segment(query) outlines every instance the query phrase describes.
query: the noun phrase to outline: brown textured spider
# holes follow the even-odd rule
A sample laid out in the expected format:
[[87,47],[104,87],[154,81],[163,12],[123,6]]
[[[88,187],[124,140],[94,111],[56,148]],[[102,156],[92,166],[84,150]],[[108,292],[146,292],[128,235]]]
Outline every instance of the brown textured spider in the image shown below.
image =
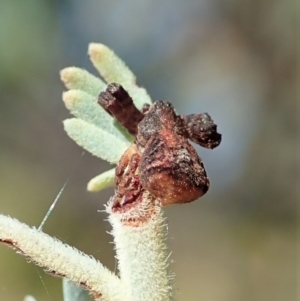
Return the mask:
[[201,159],[188,139],[204,147],[212,149],[219,145],[221,141],[221,136],[217,131],[217,126],[207,113],[182,116],[176,115],[174,108],[169,101],[155,101],[153,105],[145,104],[141,112],[136,108],[131,98],[121,85],[113,83],[107,86],[106,92],[101,92],[98,100],[99,104],[131,133],[136,137],[135,141],[123,155],[120,160],[116,169],[115,182],[117,189],[114,199],[115,207],[120,207],[138,200],[146,189],[154,197],[160,200],[163,206],[175,203],[181,203],[192,202],[207,192],[210,183]]

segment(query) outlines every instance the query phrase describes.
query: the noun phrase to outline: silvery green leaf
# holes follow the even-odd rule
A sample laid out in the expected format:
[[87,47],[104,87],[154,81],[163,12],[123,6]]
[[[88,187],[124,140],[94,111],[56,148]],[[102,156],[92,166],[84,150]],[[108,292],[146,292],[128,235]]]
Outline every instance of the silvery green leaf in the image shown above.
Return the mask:
[[88,191],[96,192],[102,190],[106,188],[111,187],[114,185],[115,172],[115,168],[113,168],[95,177],[90,180],[87,186]]
[[75,89],[84,91],[89,94],[96,97],[98,96],[100,92],[105,90],[107,85],[99,78],[93,75],[87,71],[83,69],[75,67],[70,67],[63,69],[60,73],[61,79],[64,83],[67,89],[72,90],[70,89]]
[[135,83],[136,79],[135,75],[132,72],[126,65],[111,49],[106,46],[102,44],[90,43],[88,52],[91,60],[94,66],[105,80],[108,83],[116,82],[122,85],[129,83]]
[[150,104],[152,104],[151,98],[150,97],[145,89],[134,84],[124,84],[124,87],[133,100],[134,103],[140,111],[145,103]]
[[80,119],[72,118],[74,119],[68,119],[64,121],[64,127],[68,135],[79,145],[94,155],[103,159],[111,163],[117,163],[120,158],[124,152],[130,144],[130,142],[126,142],[119,139],[113,135],[104,130],[99,128],[94,125]]
[[37,301],[33,296],[29,295],[27,295],[26,297],[25,295],[24,301]]
[[64,301],[87,301],[89,300],[89,296],[88,291],[82,289],[72,282],[64,278],[62,281],[63,285],[63,295]]
[[132,98],[136,106],[140,109],[142,108],[143,104],[147,103],[152,104],[151,99],[144,88],[141,88],[136,85],[136,77],[132,72],[118,56],[110,49],[106,46],[102,44],[97,44],[93,43],[89,45],[89,50],[90,58],[93,64],[98,71],[108,83],[114,82],[120,84],[127,90],[129,94]]
[[[121,140],[127,141],[128,134],[125,136],[120,129],[120,125],[116,123],[112,116],[109,115],[97,102],[97,98],[96,98],[85,92],[80,90],[71,90],[63,93],[63,100],[68,110],[76,117],[94,125],[108,132],[116,137]],[[127,130],[123,129],[124,133]]]

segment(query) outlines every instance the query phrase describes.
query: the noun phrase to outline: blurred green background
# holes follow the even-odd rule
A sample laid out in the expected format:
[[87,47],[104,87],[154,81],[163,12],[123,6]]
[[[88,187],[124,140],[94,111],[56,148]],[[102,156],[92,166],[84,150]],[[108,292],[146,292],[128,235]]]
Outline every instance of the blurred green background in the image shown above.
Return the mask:
[[[96,257],[111,269],[116,269],[111,236],[107,233],[110,229],[105,213],[98,211],[113,193],[113,189],[94,194],[86,192],[86,184],[90,178],[107,169],[109,165],[88,154],[81,156],[82,151],[63,131],[62,120],[70,117],[60,98],[64,88],[59,79],[59,70],[67,66],[79,66],[95,73],[87,55],[88,42],[101,42],[112,48],[137,75],[138,84],[145,87],[153,99],[171,100],[179,113],[209,112],[223,135],[222,144],[213,151],[197,148],[203,160],[211,181],[210,191],[202,199],[190,204],[165,208],[169,227],[169,244],[174,262],[170,267],[176,274],[175,288],[177,300],[233,301],[296,300],[296,261],[297,179],[296,144],[296,49],[295,45],[296,21],[295,5],[290,1],[245,0],[131,1],[81,1],[1,0],[0,7],[0,189],[1,194],[0,211],[33,226],[38,226],[59,190],[70,176],[70,180],[57,206],[44,227],[44,231]],[[13,301],[22,300],[26,294],[32,294],[40,301],[61,300],[61,280],[50,276],[4,246],[0,246],[0,300]]]

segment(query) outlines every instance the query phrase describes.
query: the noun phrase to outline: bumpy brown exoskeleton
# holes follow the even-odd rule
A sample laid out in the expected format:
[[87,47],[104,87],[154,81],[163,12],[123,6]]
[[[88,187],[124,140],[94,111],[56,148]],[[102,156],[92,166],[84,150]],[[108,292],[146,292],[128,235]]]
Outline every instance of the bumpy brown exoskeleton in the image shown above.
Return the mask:
[[212,149],[220,144],[221,136],[217,131],[217,126],[207,113],[182,116],[177,115],[171,103],[167,101],[155,101],[153,105],[145,104],[141,112],[136,108],[131,98],[121,85],[113,83],[107,86],[106,92],[101,92],[98,100],[99,104],[132,134],[136,139],[121,158],[116,169],[115,183],[117,187],[114,204],[121,207],[138,200],[146,189],[153,197],[160,200],[163,206],[175,203],[183,203],[192,202],[207,192],[210,184],[202,161],[188,139],[204,147]]

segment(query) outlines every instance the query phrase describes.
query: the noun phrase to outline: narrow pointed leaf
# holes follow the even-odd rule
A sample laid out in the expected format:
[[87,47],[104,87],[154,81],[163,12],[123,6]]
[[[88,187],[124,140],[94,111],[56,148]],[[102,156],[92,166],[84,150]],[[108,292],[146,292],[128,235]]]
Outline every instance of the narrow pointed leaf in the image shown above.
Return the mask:
[[92,192],[96,192],[104,189],[110,187],[114,186],[115,170],[115,168],[113,168],[97,176],[90,180],[87,186],[87,190]]
[[121,156],[129,145],[129,142],[125,142],[117,138],[111,134],[95,126],[80,119],[73,118],[64,121],[64,127],[68,135],[79,145],[94,155],[103,159],[111,163],[117,163]]
[[105,90],[107,85],[103,82],[100,78],[96,77],[87,71],[83,69],[75,67],[70,67],[63,69],[60,73],[61,79],[65,85],[67,89],[72,90],[70,89],[75,89],[84,91],[94,96],[98,96],[100,92]]

